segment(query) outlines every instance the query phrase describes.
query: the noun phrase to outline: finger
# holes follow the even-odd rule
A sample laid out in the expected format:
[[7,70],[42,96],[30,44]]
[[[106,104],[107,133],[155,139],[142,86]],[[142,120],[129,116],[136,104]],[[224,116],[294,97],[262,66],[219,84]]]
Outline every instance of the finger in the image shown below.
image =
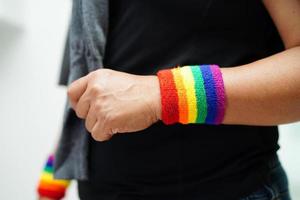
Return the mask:
[[78,117],[84,119],[86,118],[90,109],[90,100],[88,92],[85,92],[80,98],[75,108],[75,111]]
[[84,76],[70,84],[69,88],[68,86],[68,91],[67,91],[70,102],[72,107],[75,108],[76,108],[77,103],[80,98],[85,91],[87,87],[88,83],[88,79],[87,76]]
[[87,115],[85,123],[86,129],[90,132],[92,132],[92,130],[95,125],[97,121],[97,120],[93,107],[90,107],[90,108]]
[[94,127],[93,128],[91,133],[93,138],[97,141],[104,141],[108,140],[113,136],[107,132],[106,133],[103,129],[103,125],[102,121],[98,120],[97,121]]

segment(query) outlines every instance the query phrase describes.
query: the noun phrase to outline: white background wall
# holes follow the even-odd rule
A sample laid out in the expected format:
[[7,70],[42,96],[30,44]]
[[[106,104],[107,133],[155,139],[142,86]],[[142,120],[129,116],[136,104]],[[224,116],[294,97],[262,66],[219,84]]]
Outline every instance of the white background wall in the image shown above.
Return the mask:
[[[15,200],[26,200],[35,199],[35,190],[39,174],[44,163],[46,156],[54,146],[61,128],[62,113],[65,101],[65,89],[57,85],[59,70],[71,5],[71,0],[0,0],[0,126],[0,199]],[[295,199],[300,188],[300,124],[281,127],[281,135],[280,142],[282,146],[280,154],[290,178],[291,188]],[[74,183],[68,194],[67,200],[78,200]]]
[[[0,122],[1,126],[0,135],[0,200],[28,200],[35,199],[35,190],[39,174],[44,164],[46,157],[54,147],[61,127],[62,114],[65,101],[65,89],[61,87],[57,86],[59,71],[70,12],[71,6],[71,0],[0,0]],[[69,191],[70,195],[68,199],[78,199],[76,193],[74,191]]]

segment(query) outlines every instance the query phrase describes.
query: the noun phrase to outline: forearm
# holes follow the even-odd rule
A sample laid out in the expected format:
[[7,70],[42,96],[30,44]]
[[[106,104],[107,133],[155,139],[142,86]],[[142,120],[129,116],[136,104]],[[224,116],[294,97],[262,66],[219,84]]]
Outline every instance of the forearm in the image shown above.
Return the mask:
[[293,122],[300,120],[300,47],[295,47],[275,55],[243,66],[228,68],[222,68],[222,71],[226,94],[227,103],[225,115],[223,123],[228,124],[265,125],[274,125]]

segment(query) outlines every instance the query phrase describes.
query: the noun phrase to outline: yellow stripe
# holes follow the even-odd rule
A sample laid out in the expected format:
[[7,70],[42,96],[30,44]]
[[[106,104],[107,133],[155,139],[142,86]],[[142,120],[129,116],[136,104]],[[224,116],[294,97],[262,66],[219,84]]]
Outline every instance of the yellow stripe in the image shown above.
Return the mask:
[[51,173],[43,172],[41,176],[41,180],[49,182],[54,182],[61,185],[65,187],[69,187],[68,186],[70,182],[71,181],[59,179],[53,179],[53,174]]
[[197,103],[195,89],[195,84],[193,74],[191,70],[190,66],[185,66],[180,69],[183,78],[183,82],[186,89],[187,98],[188,110],[188,122],[191,123],[195,123],[197,118]]
[[179,122],[183,124],[187,124],[188,122],[188,109],[186,93],[182,78],[182,76],[180,72],[180,68],[178,67],[171,69],[171,71],[172,71],[175,83],[178,96],[178,100],[179,118]]

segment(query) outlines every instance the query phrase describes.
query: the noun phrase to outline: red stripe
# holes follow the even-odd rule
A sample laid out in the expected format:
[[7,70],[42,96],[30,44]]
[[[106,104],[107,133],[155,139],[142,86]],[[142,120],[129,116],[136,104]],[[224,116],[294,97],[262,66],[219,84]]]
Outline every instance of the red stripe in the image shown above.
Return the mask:
[[60,192],[49,190],[44,189],[40,188],[38,188],[38,194],[42,197],[46,197],[54,199],[57,199],[58,200],[63,198],[65,194],[64,192]]
[[160,70],[157,74],[157,75],[159,79],[161,95],[162,113],[162,121],[167,125],[175,123],[179,121],[178,100],[178,96],[177,91],[172,72],[168,69],[169,70]]

